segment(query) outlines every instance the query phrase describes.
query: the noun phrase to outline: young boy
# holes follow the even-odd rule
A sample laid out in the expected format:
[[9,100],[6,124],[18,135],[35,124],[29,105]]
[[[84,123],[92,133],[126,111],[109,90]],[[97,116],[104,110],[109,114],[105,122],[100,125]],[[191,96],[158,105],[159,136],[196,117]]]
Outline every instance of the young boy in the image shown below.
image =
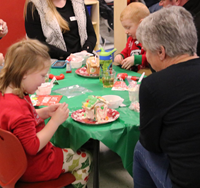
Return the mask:
[[120,16],[120,19],[121,23],[124,28],[126,33],[129,37],[126,46],[122,51],[120,54],[116,55],[114,60],[115,64],[120,65],[121,65],[122,68],[132,70],[136,72],[140,69],[143,68],[148,67],[148,63],[146,59],[146,53],[142,47],[141,43],[138,42],[136,38],[136,31],[141,21],[150,14],[150,13],[147,7],[143,4],[139,2],[133,2],[128,5],[122,12]]

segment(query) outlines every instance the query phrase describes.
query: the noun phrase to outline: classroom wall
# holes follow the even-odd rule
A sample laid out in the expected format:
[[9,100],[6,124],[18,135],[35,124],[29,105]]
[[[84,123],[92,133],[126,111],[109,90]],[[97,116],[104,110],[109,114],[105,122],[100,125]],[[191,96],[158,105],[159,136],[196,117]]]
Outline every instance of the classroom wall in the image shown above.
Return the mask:
[[0,40],[0,52],[4,54],[4,57],[8,47],[12,44],[18,41],[24,37],[25,37],[25,32],[23,15],[23,11],[25,0],[1,0],[0,7],[0,19],[2,19],[7,22],[8,28],[8,33],[5,37]]
[[123,50],[126,45],[127,39],[127,34],[126,34],[124,29],[120,21],[120,15],[123,10],[127,5],[127,0],[115,0],[114,3],[114,47],[118,50],[115,53],[115,55],[119,53]]

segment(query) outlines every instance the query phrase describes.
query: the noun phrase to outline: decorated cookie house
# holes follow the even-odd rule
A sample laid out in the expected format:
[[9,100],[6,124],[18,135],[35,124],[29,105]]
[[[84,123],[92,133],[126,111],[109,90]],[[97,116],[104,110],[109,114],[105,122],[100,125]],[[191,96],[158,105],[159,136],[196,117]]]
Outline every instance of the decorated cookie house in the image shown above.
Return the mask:
[[87,73],[91,75],[94,75],[99,74],[100,69],[99,60],[100,59],[93,57],[91,57],[87,59],[86,63],[87,69]]
[[99,96],[97,96],[89,95],[85,102],[83,102],[83,106],[82,106],[85,111],[86,118],[90,119],[94,121],[100,122],[104,121],[108,119],[107,114],[108,105],[106,100],[103,98]]

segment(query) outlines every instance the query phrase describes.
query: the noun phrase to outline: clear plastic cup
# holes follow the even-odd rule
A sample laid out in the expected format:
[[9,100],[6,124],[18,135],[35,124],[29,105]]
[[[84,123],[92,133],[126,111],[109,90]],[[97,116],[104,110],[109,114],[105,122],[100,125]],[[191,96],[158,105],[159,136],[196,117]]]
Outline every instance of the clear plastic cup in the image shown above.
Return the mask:
[[103,87],[108,88],[113,87],[115,78],[115,76],[116,73],[113,69],[111,70],[106,69],[108,70],[103,70],[102,73],[102,77]]
[[132,102],[139,102],[139,89],[140,85],[138,83],[135,87],[131,88],[129,88],[129,100]]

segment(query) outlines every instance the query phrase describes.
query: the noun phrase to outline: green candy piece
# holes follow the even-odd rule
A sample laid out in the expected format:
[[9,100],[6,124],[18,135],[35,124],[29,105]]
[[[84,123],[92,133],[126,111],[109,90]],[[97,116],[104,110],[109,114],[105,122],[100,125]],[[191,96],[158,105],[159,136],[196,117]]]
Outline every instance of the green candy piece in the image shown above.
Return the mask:
[[87,99],[88,100],[89,99],[93,99],[95,97],[93,95],[89,95]]
[[94,98],[93,101],[95,102],[99,99],[96,98]]
[[94,99],[92,99],[88,102],[91,104],[95,104],[96,102],[96,100]]
[[104,108],[104,106],[101,106],[102,111]]

